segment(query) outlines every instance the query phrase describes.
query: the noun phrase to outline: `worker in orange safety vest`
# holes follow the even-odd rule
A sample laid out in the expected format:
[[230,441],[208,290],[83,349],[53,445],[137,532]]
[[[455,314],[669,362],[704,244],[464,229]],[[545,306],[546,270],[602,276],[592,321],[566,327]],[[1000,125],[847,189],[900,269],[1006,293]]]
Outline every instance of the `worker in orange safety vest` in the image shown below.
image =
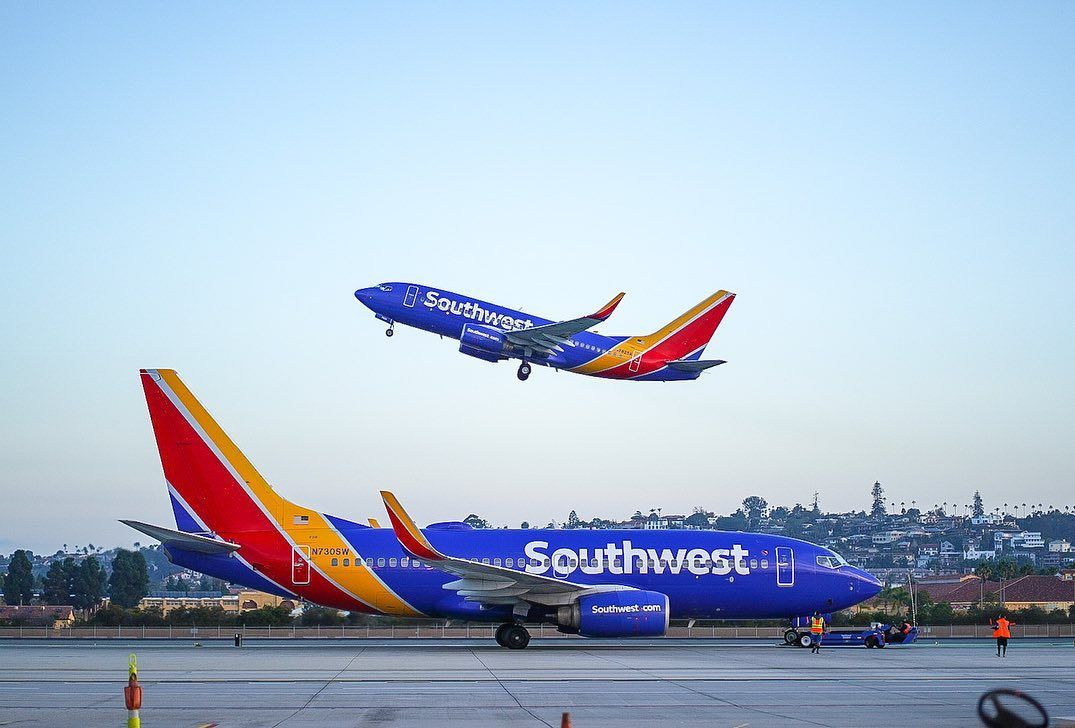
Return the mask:
[[812,641],[811,648],[812,653],[816,654],[819,653],[825,630],[825,620],[816,610],[811,618],[810,627]]
[[992,625],[994,638],[996,638],[997,652],[998,657],[1006,656],[1006,650],[1009,638],[1011,637],[1011,627],[1016,624],[1008,620],[1003,612],[997,618]]

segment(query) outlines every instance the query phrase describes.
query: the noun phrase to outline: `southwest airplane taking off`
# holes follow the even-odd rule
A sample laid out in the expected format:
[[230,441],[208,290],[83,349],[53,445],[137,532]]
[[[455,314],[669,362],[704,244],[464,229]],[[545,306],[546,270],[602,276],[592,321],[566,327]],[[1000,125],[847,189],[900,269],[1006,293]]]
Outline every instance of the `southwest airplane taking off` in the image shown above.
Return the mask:
[[557,322],[443,290],[415,284],[394,282],[357,290],[354,296],[390,326],[385,333],[391,337],[397,322],[459,340],[459,352],[494,363],[509,358],[521,359],[517,378],[525,381],[531,373],[531,363],[604,378],[650,381],[696,380],[704,370],[725,362],[699,359],[736,295],[720,290],[652,334],[637,336],[604,336],[588,330],[609,318],[625,294],[621,293],[595,313],[580,318]]
[[460,522],[437,523],[420,530],[391,493],[381,492],[393,529],[373,528],[294,504],[274,491],[172,370],[141,370],[141,378],[178,530],[125,519],[126,524],[162,542],[166,556],[177,565],[252,588],[339,609],[417,618],[426,617],[502,623],[495,636],[499,645],[520,650],[530,642],[524,623],[555,623],[561,631],[591,637],[663,636],[670,618],[786,618],[847,608],[878,593],[881,583],[826,548],[786,537],[738,532],[675,530],[476,530]]

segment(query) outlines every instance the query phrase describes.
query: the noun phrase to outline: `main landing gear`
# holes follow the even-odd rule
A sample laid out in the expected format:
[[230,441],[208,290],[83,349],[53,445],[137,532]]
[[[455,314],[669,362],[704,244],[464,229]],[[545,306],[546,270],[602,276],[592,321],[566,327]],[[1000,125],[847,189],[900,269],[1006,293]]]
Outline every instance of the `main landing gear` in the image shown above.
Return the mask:
[[530,375],[532,370],[531,366],[527,361],[522,361],[518,369],[517,374],[518,379],[522,381],[526,381]]
[[510,649],[525,649],[529,643],[531,638],[529,632],[523,625],[514,623],[505,623],[498,627],[495,634],[495,639],[500,646]]

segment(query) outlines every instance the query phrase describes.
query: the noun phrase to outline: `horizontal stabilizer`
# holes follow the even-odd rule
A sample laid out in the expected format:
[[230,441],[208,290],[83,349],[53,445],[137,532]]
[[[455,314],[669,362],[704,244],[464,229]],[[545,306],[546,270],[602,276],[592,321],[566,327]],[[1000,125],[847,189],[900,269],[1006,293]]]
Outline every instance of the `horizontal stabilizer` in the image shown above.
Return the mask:
[[204,536],[188,533],[137,521],[120,519],[120,522],[157,540],[167,546],[171,545],[188,551],[206,554],[222,554],[234,552],[240,549],[240,545]]
[[701,372],[709,368],[717,366],[727,362],[724,360],[682,360],[669,361],[667,364],[670,368],[687,372]]

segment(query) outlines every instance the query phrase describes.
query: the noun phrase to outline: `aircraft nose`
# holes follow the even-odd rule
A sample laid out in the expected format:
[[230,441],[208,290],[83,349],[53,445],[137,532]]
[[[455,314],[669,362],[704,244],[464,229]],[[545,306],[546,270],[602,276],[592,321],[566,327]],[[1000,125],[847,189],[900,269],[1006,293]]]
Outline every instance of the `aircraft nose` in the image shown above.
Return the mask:
[[379,290],[375,287],[369,287],[365,288],[359,289],[353,293],[356,299],[368,307],[370,307],[374,299],[375,293]]
[[879,593],[883,586],[881,582],[871,574],[863,570],[855,569],[856,590],[860,592],[864,599],[872,597]]

